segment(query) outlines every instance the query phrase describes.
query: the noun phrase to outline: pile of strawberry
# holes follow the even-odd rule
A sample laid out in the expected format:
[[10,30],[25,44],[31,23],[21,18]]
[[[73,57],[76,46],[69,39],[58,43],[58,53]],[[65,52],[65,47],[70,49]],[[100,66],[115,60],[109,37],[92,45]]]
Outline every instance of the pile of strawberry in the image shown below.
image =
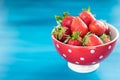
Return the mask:
[[90,8],[87,9],[89,10],[83,10],[80,14],[79,16],[72,16],[68,14],[70,13],[65,12],[64,11],[63,16],[55,16],[57,23],[58,24],[57,27],[55,27],[53,32],[52,33],[53,36],[58,40],[66,44],[80,46],[94,46],[104,44],[110,41],[111,41],[110,38],[110,31],[108,25],[105,21],[99,20],[98,21],[90,11]]

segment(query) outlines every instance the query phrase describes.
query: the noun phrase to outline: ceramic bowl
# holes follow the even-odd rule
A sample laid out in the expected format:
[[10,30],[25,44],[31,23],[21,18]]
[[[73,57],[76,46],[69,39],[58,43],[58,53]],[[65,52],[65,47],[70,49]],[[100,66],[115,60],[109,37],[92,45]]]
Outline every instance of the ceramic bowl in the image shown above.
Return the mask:
[[59,41],[53,36],[52,35],[52,39],[56,49],[61,56],[66,60],[68,61],[68,67],[73,70],[77,72],[86,73],[91,72],[95,70],[99,67],[99,63],[105,59],[110,55],[114,48],[118,39],[119,35],[118,30],[113,26],[109,24],[108,24],[110,29],[111,41],[105,44],[94,46],[75,46],[67,44],[65,44]]

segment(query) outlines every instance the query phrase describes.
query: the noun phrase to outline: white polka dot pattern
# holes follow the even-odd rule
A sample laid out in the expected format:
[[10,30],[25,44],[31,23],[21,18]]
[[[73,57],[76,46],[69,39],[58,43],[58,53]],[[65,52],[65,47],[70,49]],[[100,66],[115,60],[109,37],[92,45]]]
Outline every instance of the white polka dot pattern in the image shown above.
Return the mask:
[[62,56],[66,58],[67,56],[65,54],[61,54],[64,55]]
[[104,58],[103,57],[102,54],[99,58],[100,59]]
[[108,46],[108,49],[111,49],[112,46],[110,46],[112,45]]
[[[96,49],[90,49],[89,51],[89,55],[90,53],[92,57],[93,54],[94,56],[96,52],[97,55],[97,53]],[[85,62],[83,61],[87,60],[87,57],[86,59],[84,58],[86,57],[83,56],[79,57],[79,60]],[[67,52],[71,54],[72,53],[75,51],[71,51],[73,50],[69,48],[68,47]],[[101,55],[97,58],[99,59],[103,59],[104,57],[104,55]],[[110,45],[108,46],[107,47],[108,51],[109,50],[113,47]],[[64,52],[62,55],[65,59],[67,56]],[[76,64],[80,64],[79,61],[75,61],[74,63]],[[93,61],[93,62],[90,63],[93,64],[93,65],[97,63],[98,62]],[[58,44],[55,45],[57,46],[55,47],[60,48],[60,45]],[[69,57],[69,54],[68,55]]]
[[57,44],[56,43],[57,48],[59,48],[61,47]]
[[83,61],[86,59],[84,57],[80,57],[80,60]]
[[72,53],[72,50],[70,49],[67,50],[69,51],[67,52]]
[[80,63],[76,61],[75,63],[78,64]]
[[93,54],[95,53],[95,50],[91,49],[93,50],[90,50],[90,53]]

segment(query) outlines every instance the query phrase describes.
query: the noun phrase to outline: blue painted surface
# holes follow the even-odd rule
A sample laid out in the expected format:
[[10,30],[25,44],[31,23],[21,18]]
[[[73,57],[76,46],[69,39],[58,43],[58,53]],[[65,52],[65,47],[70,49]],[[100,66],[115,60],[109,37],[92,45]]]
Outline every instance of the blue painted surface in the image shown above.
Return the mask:
[[53,45],[51,38],[51,31],[56,24],[54,17],[54,15],[61,15],[63,11],[68,11],[73,15],[78,15],[82,8],[87,8],[89,5],[92,9],[93,13],[95,13],[98,20],[99,19],[103,19],[112,24],[120,31],[120,9],[119,11],[120,5],[120,1],[118,0],[99,0],[101,1],[95,0],[65,0],[67,1],[61,0],[52,0],[54,1],[48,0],[1,0],[0,3],[0,80],[116,80],[120,79],[119,73],[120,75],[120,50],[120,40],[118,40],[118,42],[114,50],[110,56],[105,60],[101,63],[101,65],[98,70],[91,73],[85,74],[76,73],[70,70],[67,66],[67,61],[66,61],[58,54]]

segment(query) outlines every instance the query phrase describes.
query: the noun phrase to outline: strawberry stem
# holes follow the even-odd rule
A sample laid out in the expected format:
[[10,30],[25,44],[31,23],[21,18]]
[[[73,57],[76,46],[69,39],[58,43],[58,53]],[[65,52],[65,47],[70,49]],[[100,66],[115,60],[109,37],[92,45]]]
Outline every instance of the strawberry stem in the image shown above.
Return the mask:
[[55,18],[57,21],[62,20],[62,17],[58,16],[55,15]]
[[104,34],[100,36],[100,39],[104,42],[102,43],[106,43],[106,39],[110,39],[110,35],[109,35]]
[[63,42],[66,43],[70,40],[71,36],[67,35],[66,36],[66,40]]
[[89,42],[88,37],[93,33],[89,32],[84,36],[84,37],[82,41],[83,44],[82,45],[84,46]]
[[64,12],[62,18],[62,19],[68,16],[69,16],[69,12]]
[[91,10],[89,6],[88,9],[84,8],[81,10],[84,11],[91,12]]
[[89,6],[87,10],[89,12],[91,12],[91,10]]
[[60,40],[62,39],[63,35],[66,31],[66,29],[61,26],[57,26],[59,27],[55,27],[55,30],[51,33],[54,35],[55,34],[57,39]]
[[80,35],[80,32],[73,32],[72,37],[73,41],[75,39],[78,39]]

